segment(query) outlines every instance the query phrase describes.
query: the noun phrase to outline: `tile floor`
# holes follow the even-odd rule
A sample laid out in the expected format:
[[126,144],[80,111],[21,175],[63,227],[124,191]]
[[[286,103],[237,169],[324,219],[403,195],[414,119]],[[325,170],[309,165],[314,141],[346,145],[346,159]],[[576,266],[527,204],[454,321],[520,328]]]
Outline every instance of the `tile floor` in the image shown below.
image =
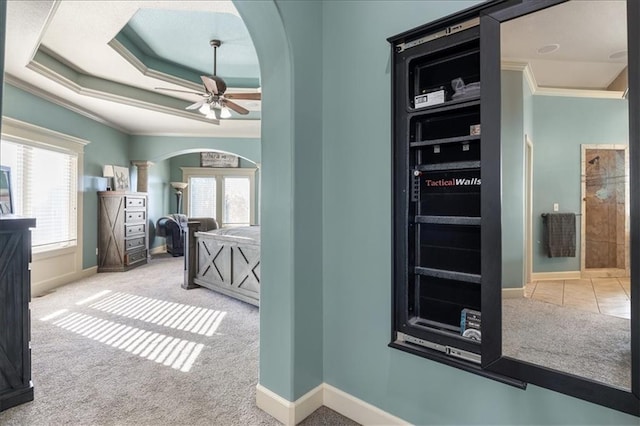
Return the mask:
[[548,281],[536,281],[529,283],[525,286],[525,296],[533,299],[550,303],[628,319],[630,318],[630,278],[588,278],[583,279]]

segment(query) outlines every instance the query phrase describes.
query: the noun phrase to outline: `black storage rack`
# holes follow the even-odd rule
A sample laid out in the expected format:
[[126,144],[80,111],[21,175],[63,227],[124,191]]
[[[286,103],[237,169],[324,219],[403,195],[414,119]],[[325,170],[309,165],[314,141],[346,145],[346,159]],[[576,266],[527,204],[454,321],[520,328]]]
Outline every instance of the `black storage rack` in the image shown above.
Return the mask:
[[[480,109],[480,33],[477,19],[457,27],[458,31],[447,28],[444,35],[422,43],[394,48],[394,145],[394,329],[394,343],[426,357],[451,359],[448,363],[478,365],[481,360],[480,330],[479,323],[481,308],[481,223],[480,206],[481,169],[480,146],[481,142]],[[478,329],[472,338],[462,335],[461,320],[466,313],[473,317]],[[472,89],[463,94],[452,85],[454,79],[462,79],[461,83]]]

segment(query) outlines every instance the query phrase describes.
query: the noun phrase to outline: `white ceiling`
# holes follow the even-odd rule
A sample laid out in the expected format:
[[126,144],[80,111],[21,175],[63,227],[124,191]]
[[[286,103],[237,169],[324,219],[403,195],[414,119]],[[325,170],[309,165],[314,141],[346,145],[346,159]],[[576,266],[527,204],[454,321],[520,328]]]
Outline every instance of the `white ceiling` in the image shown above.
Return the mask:
[[[10,83],[97,119],[131,134],[186,135],[220,137],[260,137],[259,113],[252,113],[247,120],[238,116],[215,124],[197,112],[185,111],[184,107],[198,100],[194,95],[159,92],[156,87],[203,91],[200,84],[175,78],[169,74],[146,68],[143,64],[134,65],[137,59],[132,55],[126,57],[112,46],[115,37],[139,10],[197,12],[215,14],[216,19],[242,23],[231,1],[72,1],[30,1],[10,0],[7,5],[7,25],[5,55],[5,78]],[[223,57],[231,58],[235,55],[224,55],[225,39],[218,28],[200,28],[208,23],[203,20],[198,28],[199,38],[192,41],[193,45],[201,45],[193,53],[201,63],[204,55],[212,68],[213,56],[208,38],[202,41],[201,34],[205,33],[224,41],[218,55],[218,66],[221,70]],[[183,41],[196,26],[178,22],[178,28],[187,28],[180,34]],[[260,102],[237,101],[251,110],[259,112]],[[257,65],[255,50],[249,49],[248,53],[234,60],[247,62],[247,57],[253,55],[252,62]],[[228,92],[257,91],[256,87],[238,89],[231,87]],[[202,67],[198,65],[181,64],[194,70]],[[194,14],[182,13],[186,18]],[[170,31],[165,36],[172,37]]]
[[[244,32],[229,25],[243,25],[231,1],[162,1],[150,0],[106,1],[50,0],[38,1],[9,0],[7,6],[7,26],[5,56],[5,77],[8,82],[132,134],[188,135],[218,137],[260,137],[259,112],[253,112],[248,119],[236,116],[217,125],[196,112],[185,111],[184,107],[198,100],[194,95],[159,92],[156,87],[193,90],[202,90],[198,82],[175,78],[169,73],[148,68],[133,55],[121,50],[114,39],[139,10],[153,11],[152,18],[136,23],[136,29],[157,54],[195,71],[213,63],[211,48],[204,34],[223,40],[218,57],[219,75],[232,70],[235,61],[238,69],[258,68],[254,49],[241,40]],[[575,0],[504,24],[502,30],[502,61],[528,64],[539,87],[556,87],[604,90],[626,66],[626,57],[612,61],[608,55],[626,49],[625,6],[622,0]],[[214,25],[210,29],[205,19],[199,24],[194,23],[193,12],[215,14]],[[174,60],[170,47],[186,50],[187,45],[194,61],[184,56]],[[558,51],[540,56],[536,50],[548,44],[560,44]],[[261,102],[247,101],[242,104],[253,111],[259,111]],[[176,25],[159,34],[168,20],[175,20]],[[230,88],[229,91],[258,91],[257,85],[252,88]],[[225,36],[230,34],[231,39],[225,45]],[[181,40],[172,45],[167,40]]]
[[[626,55],[618,59],[609,59],[610,54],[627,50],[626,13],[626,2],[622,0],[574,0],[504,23],[501,28],[501,53],[503,62],[511,62],[528,64],[539,87],[605,90],[627,65]],[[538,49],[555,43],[560,47],[552,53],[539,54]]]

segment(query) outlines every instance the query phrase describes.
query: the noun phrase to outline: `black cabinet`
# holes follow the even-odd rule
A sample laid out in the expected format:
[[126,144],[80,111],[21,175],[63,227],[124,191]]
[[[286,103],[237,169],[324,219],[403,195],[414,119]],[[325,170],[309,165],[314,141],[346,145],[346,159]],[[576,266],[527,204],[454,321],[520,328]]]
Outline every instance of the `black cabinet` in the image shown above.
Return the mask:
[[29,266],[31,259],[31,237],[30,228],[35,227],[35,219],[28,219],[0,215],[0,412],[19,404],[33,400],[34,396],[31,378],[30,319],[29,303],[30,299],[30,273]]
[[394,321],[392,346],[437,359],[446,358],[449,363],[478,368],[481,361],[481,290],[482,286],[481,249],[481,109],[480,36],[479,17],[469,16],[459,22],[451,22],[427,32],[421,30],[391,40],[393,52],[393,104],[394,274]]

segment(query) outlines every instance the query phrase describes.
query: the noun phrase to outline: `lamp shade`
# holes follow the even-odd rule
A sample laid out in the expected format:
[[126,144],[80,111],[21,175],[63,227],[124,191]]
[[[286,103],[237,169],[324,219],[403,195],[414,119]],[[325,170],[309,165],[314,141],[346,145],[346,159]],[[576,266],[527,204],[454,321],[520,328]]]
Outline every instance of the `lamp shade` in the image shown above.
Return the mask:
[[188,186],[188,184],[183,182],[170,182],[171,187],[176,190],[180,191],[184,189]]
[[103,177],[113,177],[115,176],[114,172],[114,168],[113,165],[107,165],[103,166]]

